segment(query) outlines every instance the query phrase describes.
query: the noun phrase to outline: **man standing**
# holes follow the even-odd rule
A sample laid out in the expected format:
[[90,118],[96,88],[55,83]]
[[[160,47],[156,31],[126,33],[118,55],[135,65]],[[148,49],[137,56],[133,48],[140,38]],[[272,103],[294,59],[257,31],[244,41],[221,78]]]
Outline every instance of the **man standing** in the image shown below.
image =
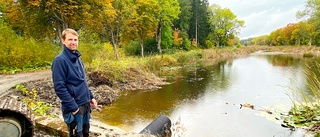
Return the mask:
[[91,91],[88,86],[85,73],[83,64],[80,58],[81,54],[77,49],[78,45],[78,39],[79,35],[75,30],[71,29],[67,29],[62,32],[62,36],[63,50],[60,54],[56,56],[52,64],[52,77],[54,85],[54,89],[57,96],[60,98],[62,107],[63,116],[64,120],[68,127],[70,137],[89,137],[89,130],[90,126],[89,121],[90,117],[91,107],[97,107],[97,103]]

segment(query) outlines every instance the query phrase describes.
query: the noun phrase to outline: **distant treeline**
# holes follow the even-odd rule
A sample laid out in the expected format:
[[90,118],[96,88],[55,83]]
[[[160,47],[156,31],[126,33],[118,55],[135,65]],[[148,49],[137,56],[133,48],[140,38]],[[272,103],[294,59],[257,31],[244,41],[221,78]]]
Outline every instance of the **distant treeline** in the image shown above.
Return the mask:
[[296,16],[300,19],[304,19],[304,20],[297,23],[291,23],[284,27],[271,32],[269,35],[259,36],[260,37],[251,38],[244,40],[241,41],[242,44],[247,45],[268,45],[272,46],[293,45],[308,45],[312,46],[313,45],[320,46],[320,34],[319,36],[320,30],[320,1],[316,0],[307,0],[306,6],[304,10],[300,11],[297,12]]
[[218,5],[213,5],[209,6],[208,0],[107,0],[103,1],[89,0],[70,0],[66,1],[52,0],[0,0],[0,19],[4,20],[16,34],[25,38],[32,38],[38,41],[50,41],[60,45],[60,35],[62,30],[66,28],[73,28],[77,30],[81,36],[80,40],[98,43],[111,43],[115,52],[116,59],[117,57],[117,48],[127,46],[134,42],[138,43],[140,56],[144,56],[144,53],[152,54],[166,52],[170,53],[172,49],[187,50],[198,48],[208,48],[229,46],[238,44],[241,40],[236,36],[244,25],[244,21],[240,20],[227,8],[222,8]]

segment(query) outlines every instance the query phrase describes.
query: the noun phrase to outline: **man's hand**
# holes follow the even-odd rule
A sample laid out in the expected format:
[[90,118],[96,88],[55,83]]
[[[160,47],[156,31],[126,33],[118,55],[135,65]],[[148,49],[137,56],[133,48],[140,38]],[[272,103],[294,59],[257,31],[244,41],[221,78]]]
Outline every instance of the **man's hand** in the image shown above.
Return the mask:
[[97,108],[97,103],[95,99],[93,98],[92,100],[91,98],[90,105],[92,108]]
[[79,107],[75,112],[72,112],[73,116],[74,115],[79,111]]

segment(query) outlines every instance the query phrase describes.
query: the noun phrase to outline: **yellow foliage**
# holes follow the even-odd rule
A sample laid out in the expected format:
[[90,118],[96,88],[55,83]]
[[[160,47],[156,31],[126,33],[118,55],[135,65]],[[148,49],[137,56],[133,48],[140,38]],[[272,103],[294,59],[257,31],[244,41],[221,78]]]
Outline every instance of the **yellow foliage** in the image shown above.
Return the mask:
[[180,30],[177,28],[176,27],[173,33],[173,36],[174,42],[173,42],[175,46],[180,46],[182,44],[183,40],[182,38],[179,38]]
[[192,39],[192,46],[195,47],[197,46],[197,43],[195,39]]

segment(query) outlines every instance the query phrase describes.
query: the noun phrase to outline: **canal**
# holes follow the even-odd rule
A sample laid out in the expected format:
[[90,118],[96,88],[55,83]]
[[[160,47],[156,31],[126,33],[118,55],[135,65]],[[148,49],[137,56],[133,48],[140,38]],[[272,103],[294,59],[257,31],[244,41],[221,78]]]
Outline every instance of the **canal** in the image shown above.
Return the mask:
[[[285,137],[302,136],[304,131],[292,131],[281,126],[281,121],[276,120],[274,116],[281,113],[286,113],[292,105],[292,100],[301,100],[299,92],[303,92],[307,95],[311,95],[306,90],[304,70],[304,59],[285,54],[260,53],[256,53],[246,57],[226,60],[213,65],[197,66],[191,66],[183,69],[170,77],[174,82],[158,90],[152,91],[144,91],[142,90],[122,92],[121,96],[113,105],[104,107],[101,113],[93,115],[106,124],[119,127],[129,132],[139,132],[157,117],[163,114],[168,116],[173,123],[180,123],[174,128],[178,129],[181,136],[192,137],[233,137],[237,136],[248,137]],[[246,108],[245,104],[251,106]]]

